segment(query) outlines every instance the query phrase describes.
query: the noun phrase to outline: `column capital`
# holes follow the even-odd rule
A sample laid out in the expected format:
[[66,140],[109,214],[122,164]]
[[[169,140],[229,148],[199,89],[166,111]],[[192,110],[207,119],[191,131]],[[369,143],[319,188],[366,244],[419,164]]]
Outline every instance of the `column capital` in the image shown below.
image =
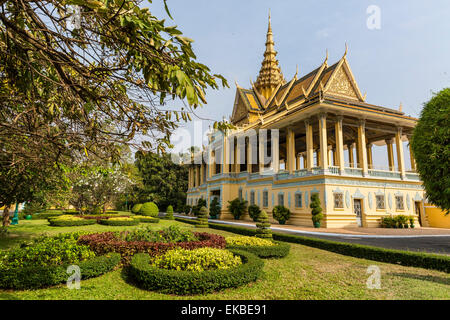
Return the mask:
[[400,126],[396,126],[397,133],[401,135],[402,135],[402,130],[404,129]]
[[387,138],[389,139],[385,139],[386,144],[393,144],[394,142],[394,138]]
[[342,122],[344,118],[344,116],[342,115],[337,115],[336,118],[336,122],[342,123]]
[[327,117],[327,112],[322,111],[322,112],[319,113],[318,116],[319,119],[322,119]]

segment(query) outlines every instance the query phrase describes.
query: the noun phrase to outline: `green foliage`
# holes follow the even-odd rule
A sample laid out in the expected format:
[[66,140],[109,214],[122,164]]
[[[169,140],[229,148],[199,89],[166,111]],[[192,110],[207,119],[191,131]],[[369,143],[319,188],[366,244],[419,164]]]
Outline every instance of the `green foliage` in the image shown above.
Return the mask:
[[203,207],[207,207],[207,203],[205,199],[201,198],[199,198],[197,204],[192,207],[192,213],[196,216],[198,216],[201,208]]
[[213,218],[217,218],[220,216],[221,210],[220,204],[219,201],[217,197],[214,197],[210,204],[210,207],[209,212],[211,217]]
[[145,216],[135,215],[136,216],[132,216],[132,218],[137,220],[141,223],[157,223],[159,222],[159,218],[152,217],[148,216]]
[[419,120],[415,128],[410,142],[417,166],[417,170],[423,182],[427,195],[428,200],[432,203],[443,209],[447,215],[450,211],[450,178],[450,140],[450,88],[446,88],[433,96],[432,99],[425,104],[420,116]]
[[232,253],[239,256],[242,261],[241,265],[228,269],[209,270],[201,272],[168,270],[162,269],[150,265],[150,256],[146,254],[136,254],[132,259],[130,266],[127,270],[130,280],[141,288],[180,295],[197,294],[204,294],[226,288],[238,287],[256,280],[262,275],[262,271],[264,264],[262,260],[249,252],[232,250]]
[[239,198],[237,198],[231,201],[228,201],[229,205],[227,207],[230,212],[236,220],[239,220],[245,213],[247,209],[247,201]]
[[173,212],[173,207],[170,205],[169,205],[166,210],[166,216],[165,214],[164,219],[174,220],[172,219],[174,219]]
[[275,206],[272,211],[273,218],[276,220],[281,224],[285,224],[285,223],[290,217],[291,213],[289,209],[283,206],[279,205],[277,206]]
[[263,259],[270,258],[282,258],[288,255],[290,250],[290,245],[286,243],[280,242],[272,242],[272,245],[267,246],[259,245],[228,245],[227,243],[227,248],[230,249],[242,250],[250,252]]
[[202,272],[208,270],[228,269],[242,264],[240,256],[236,256],[228,250],[212,248],[198,248],[193,250],[180,249],[170,250],[164,254],[157,256],[151,260],[151,265],[158,268],[162,269],[182,271],[191,271]]
[[21,247],[2,252],[0,258],[0,268],[18,268],[33,267],[37,266],[42,267],[46,267],[55,265],[70,264],[77,264],[77,263],[94,257],[95,253],[90,250],[88,246],[78,245],[76,239],[72,238],[60,239],[62,238],[45,237],[41,237],[38,241],[34,241],[31,245],[22,244]]
[[188,188],[188,171],[187,167],[173,162],[170,154],[161,155],[156,153],[150,153],[136,152],[135,160],[135,164],[138,169],[139,173],[142,178],[142,187],[135,190],[137,196],[139,201],[153,201],[161,208],[165,208],[172,204],[176,212],[181,212],[186,202],[186,191]]
[[207,228],[208,226],[208,215],[209,213],[207,208],[203,206],[200,210],[198,215],[197,220],[196,228]]
[[103,219],[98,220],[98,223],[103,225],[114,226],[131,226],[138,225],[140,221],[139,219],[135,219],[128,217],[113,217],[115,218]]
[[33,215],[33,219],[47,219],[53,217],[55,217],[63,215],[63,212],[59,210],[53,210],[51,211],[47,211],[39,213]]
[[28,214],[32,214],[39,213],[45,210],[46,209],[44,205],[43,204],[38,202],[33,201],[31,202],[26,202],[22,211],[23,213]]
[[146,216],[157,217],[159,213],[159,209],[157,205],[153,202],[147,202],[143,204],[139,212],[142,215]]
[[78,217],[70,215],[62,215],[60,216],[54,217],[50,217],[48,218],[49,224],[50,226],[61,227],[74,226],[78,226],[91,225],[96,224],[96,220],[94,219],[85,219],[81,217]]
[[[273,238],[278,241],[300,244],[349,256],[371,260],[401,265],[428,269],[432,269],[445,272],[450,273],[450,256],[389,249],[363,245],[338,242],[281,233],[273,233]],[[209,228],[251,236],[256,234],[257,230],[242,227],[220,224],[216,224],[210,223]],[[187,223],[193,223],[188,219],[176,218],[176,220]]]
[[230,237],[226,237],[227,246],[274,246],[275,244],[273,241],[266,239],[256,237],[242,236],[228,236]]
[[256,227],[257,227],[256,233],[256,237],[267,239],[272,239],[272,231],[270,228],[271,224],[270,224],[268,216],[265,210],[261,210],[261,211],[257,219]]
[[[14,268],[0,268],[0,288],[21,290],[28,289],[35,289],[65,283],[70,275],[67,272],[67,267],[71,264],[66,264],[62,265],[40,266],[33,266]],[[114,253],[109,253],[104,255],[95,257],[78,263],[76,264],[80,267],[82,279],[87,279],[99,276],[112,270],[117,266],[120,261],[120,254]]]
[[197,241],[198,239],[190,230],[182,229],[174,225],[158,230],[154,230],[150,227],[140,228],[136,230],[116,234],[117,237],[126,241],[147,241],[151,242],[172,243],[180,242]]
[[131,208],[132,213],[137,214],[139,213],[141,208],[142,208],[142,204],[135,204],[132,208],[132,210]]
[[312,221],[315,223],[320,223],[322,219],[323,221],[323,216],[320,199],[318,194],[317,193],[313,193],[311,196],[311,200],[310,207],[312,209],[311,214],[312,212]]
[[261,211],[261,209],[256,205],[252,205],[248,206],[248,211],[249,215],[252,219],[255,223],[256,222]]
[[409,227],[414,228],[414,216],[396,215],[397,216],[387,217],[382,217],[381,220],[381,227],[386,228],[407,228]]

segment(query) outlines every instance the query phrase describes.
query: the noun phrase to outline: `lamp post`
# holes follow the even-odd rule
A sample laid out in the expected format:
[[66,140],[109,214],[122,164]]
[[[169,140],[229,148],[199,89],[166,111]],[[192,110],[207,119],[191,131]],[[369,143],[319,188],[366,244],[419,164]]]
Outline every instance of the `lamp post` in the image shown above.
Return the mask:
[[11,225],[17,225],[19,221],[18,212],[18,204],[16,201],[16,204],[13,219],[12,217]]

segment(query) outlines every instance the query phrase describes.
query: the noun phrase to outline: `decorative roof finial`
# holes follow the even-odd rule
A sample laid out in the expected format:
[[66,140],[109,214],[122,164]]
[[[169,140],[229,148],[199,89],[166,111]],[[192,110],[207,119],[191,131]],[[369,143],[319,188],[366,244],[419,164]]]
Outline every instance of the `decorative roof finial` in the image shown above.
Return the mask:
[[343,57],[345,58],[348,52],[348,45],[346,41],[345,46],[345,52]]
[[271,15],[269,9],[268,29],[266,39],[264,57],[260,71],[257,79],[255,85],[256,89],[267,99],[269,99],[274,91],[280,83],[285,84],[286,82],[276,59],[277,53],[274,48],[274,43],[272,30],[271,23]]
[[327,64],[328,59],[329,55],[328,49],[326,49],[326,57],[324,63],[325,64]]
[[402,102],[400,102],[399,109],[400,112],[402,112],[403,106]]

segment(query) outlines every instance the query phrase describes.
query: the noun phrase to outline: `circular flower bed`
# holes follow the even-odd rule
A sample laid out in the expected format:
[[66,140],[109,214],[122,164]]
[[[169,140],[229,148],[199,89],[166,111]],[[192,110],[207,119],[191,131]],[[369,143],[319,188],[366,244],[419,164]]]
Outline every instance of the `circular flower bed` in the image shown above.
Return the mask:
[[84,218],[71,215],[62,215],[60,216],[54,217],[48,218],[48,219],[50,226],[64,227],[67,226],[78,226],[91,225],[96,224],[97,221],[94,219],[84,219]]
[[261,258],[280,258],[284,257],[289,253],[290,249],[290,245],[286,243],[269,240],[256,237],[242,236],[233,236],[231,237],[227,237],[226,240],[227,245],[225,246],[229,249],[235,249],[248,251],[256,255]]
[[139,224],[139,220],[128,217],[112,217],[114,218],[102,219],[98,220],[99,224],[111,226],[130,226],[137,225]]
[[[163,257],[157,257],[152,259],[148,254],[139,253],[132,257],[130,265],[127,269],[127,273],[131,281],[143,289],[159,291],[165,293],[169,293],[181,295],[192,294],[203,294],[226,288],[237,287],[256,280],[260,277],[264,264],[261,259],[249,252],[235,250],[231,250],[231,256],[224,250],[220,250],[214,249],[218,252],[206,252],[200,253],[192,252],[190,253],[186,250],[174,250],[175,253],[169,252]],[[211,261],[207,262],[208,268],[205,269],[205,262],[199,262],[199,260],[206,261],[200,257],[206,257]],[[225,267],[224,257],[231,259],[231,263]],[[176,257],[175,262],[173,262],[169,259]],[[198,270],[200,265],[204,271]],[[203,250],[204,249],[197,249],[192,251]],[[171,268],[165,268],[168,264]],[[181,269],[186,266],[186,270]]]
[[71,265],[76,265],[80,267],[81,273],[81,279],[86,279],[98,276],[113,269],[120,261],[120,255],[116,253],[106,254],[102,256],[98,256],[87,246],[77,244],[77,234],[65,234],[54,237],[42,237],[32,241],[30,245],[23,243],[21,247],[2,252],[0,258],[0,288],[11,289],[35,289],[54,285],[66,282],[70,275],[67,272],[67,267]]
[[219,235],[206,233],[200,233],[181,230],[175,227],[170,227],[165,229],[156,231],[146,228],[132,231],[116,232],[108,232],[92,234],[80,236],[77,243],[87,245],[97,254],[104,254],[110,252],[116,252],[121,254],[123,263],[128,264],[132,256],[137,253],[147,253],[152,256],[162,254],[171,249],[180,248],[192,250],[197,248],[208,247],[224,249],[226,245],[225,238]]

